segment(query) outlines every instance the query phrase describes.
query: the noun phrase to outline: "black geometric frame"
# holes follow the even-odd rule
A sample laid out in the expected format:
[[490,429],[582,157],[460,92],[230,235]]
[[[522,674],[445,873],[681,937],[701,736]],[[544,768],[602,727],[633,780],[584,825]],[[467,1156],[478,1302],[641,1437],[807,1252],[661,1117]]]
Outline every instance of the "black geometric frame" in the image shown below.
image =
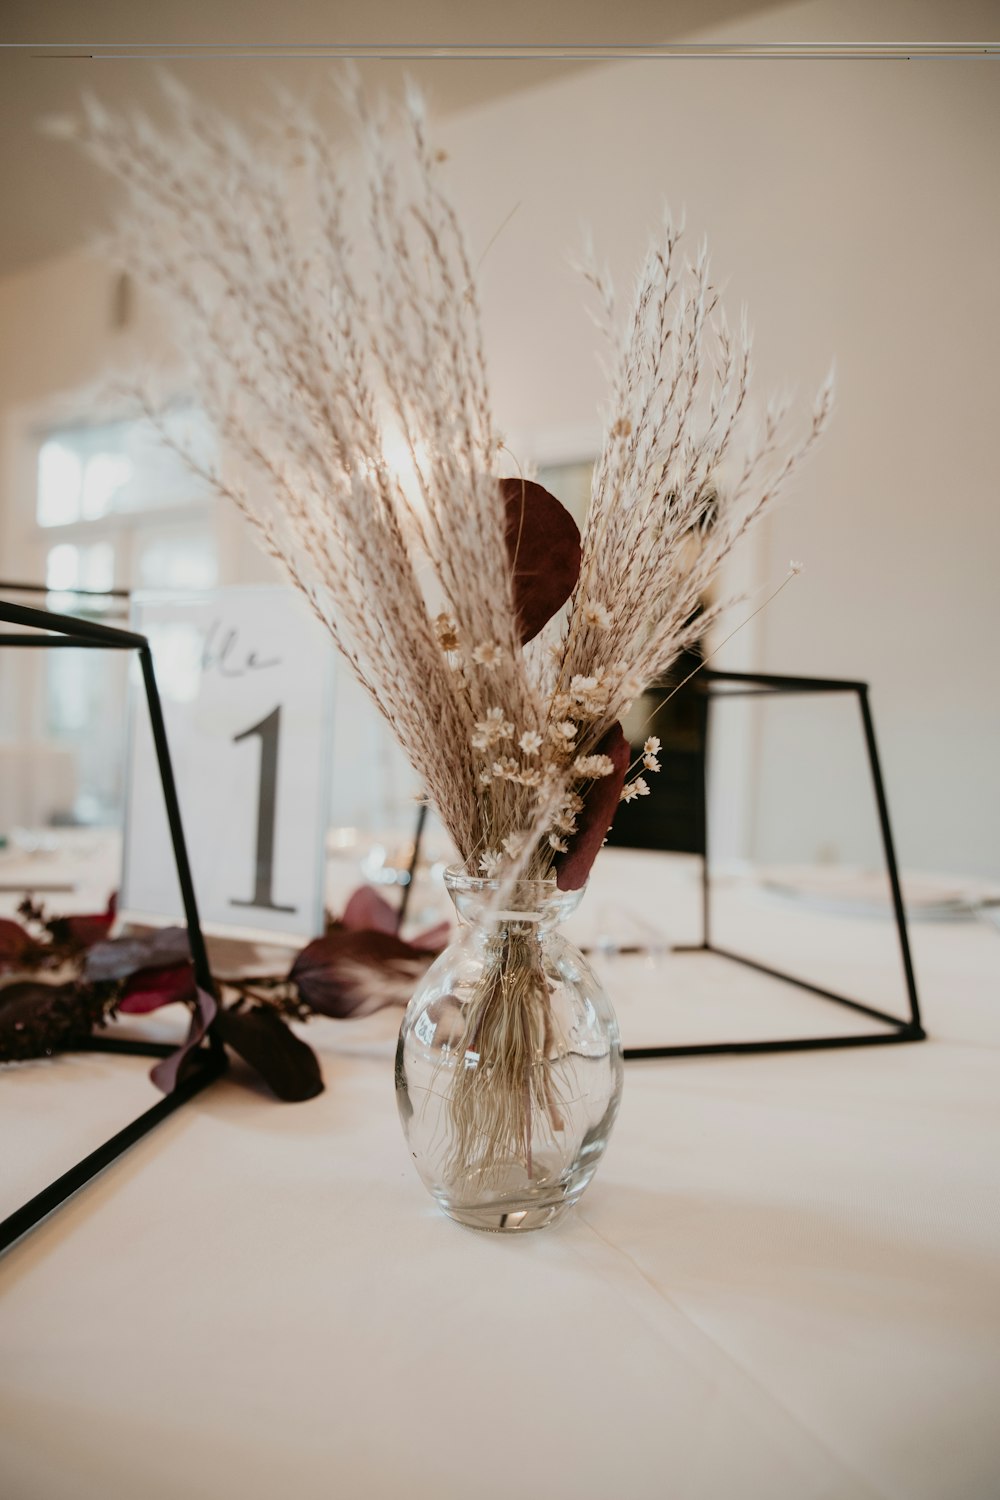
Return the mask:
[[[702,741],[704,748],[705,786],[702,802],[701,875],[702,942],[692,945],[676,945],[672,951],[709,954],[740,964],[882,1023],[885,1030],[832,1036],[625,1048],[625,1060],[724,1054],[784,1052],[906,1043],[927,1039],[922,1024],[895,851],[868,694],[868,684],[859,681],[724,671],[705,669],[698,676],[702,708]],[[714,945],[711,936],[711,880],[708,835],[708,744],[712,701],[737,696],[768,696],[772,695],[849,694],[857,697],[874,791],[908,1003],[908,1016],[904,1019],[776,969],[743,954]]]
[[[896,858],[866,683],[857,681],[704,670],[700,675],[705,775],[701,842],[702,942],[675,946],[673,951],[703,953],[738,963],[884,1024],[884,1031],[834,1036],[625,1048],[625,1061],[703,1055],[802,1051],[914,1042],[927,1039],[921,1019]],[[715,698],[773,694],[852,694],[857,697],[874,790],[908,1001],[909,1015],[905,1020],[711,942],[711,881],[708,838],[708,743],[711,703]],[[197,982],[200,987],[215,995],[199,916],[148,638],[135,632],[0,600],[0,622],[33,628],[32,634],[0,633],[0,647],[134,650],[138,652]],[[216,1079],[227,1067],[224,1046],[212,1034],[191,1056],[183,1077],[173,1090],[0,1223],[0,1254],[76,1192],[150,1130]],[[162,1058],[176,1050],[172,1044],[134,1041],[97,1034],[77,1049]],[[404,888],[400,920],[405,912],[417,866],[426,810],[421,806],[408,882]]]
[[[199,986],[214,995],[215,991],[200,923],[149,641],[139,633],[0,600],[0,622],[32,628],[32,633],[0,633],[0,646],[13,648],[126,650],[138,653],[185,915],[194,972]],[[216,1079],[227,1066],[223,1044],[210,1033],[206,1042],[192,1052],[175,1088],[0,1223],[0,1253],[43,1219],[148,1132]],[[95,1034],[74,1049],[162,1059],[176,1050],[175,1044],[137,1041]]]

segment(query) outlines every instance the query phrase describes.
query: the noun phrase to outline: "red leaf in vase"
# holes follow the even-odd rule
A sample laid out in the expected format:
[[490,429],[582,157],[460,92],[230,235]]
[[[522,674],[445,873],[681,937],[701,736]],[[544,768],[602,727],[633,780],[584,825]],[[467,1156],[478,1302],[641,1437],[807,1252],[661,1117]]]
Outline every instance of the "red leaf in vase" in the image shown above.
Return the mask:
[[615,722],[590,753],[609,756],[614,767],[608,775],[594,780],[584,795],[584,807],[577,816],[577,830],[567,840],[568,850],[556,859],[558,889],[577,890],[584,885],[613,821],[620,799],[631,758],[631,750],[620,724]]
[[131,1014],[144,1014],[174,1002],[191,1003],[196,998],[196,987],[193,968],[189,961],[177,964],[144,969],[132,974],[128,980],[118,1007],[121,1012]]
[[506,510],[505,539],[513,580],[514,605],[520,621],[522,646],[533,639],[569,598],[577,582],[581,564],[581,537],[575,521],[559,500],[536,482],[507,477],[498,482]]

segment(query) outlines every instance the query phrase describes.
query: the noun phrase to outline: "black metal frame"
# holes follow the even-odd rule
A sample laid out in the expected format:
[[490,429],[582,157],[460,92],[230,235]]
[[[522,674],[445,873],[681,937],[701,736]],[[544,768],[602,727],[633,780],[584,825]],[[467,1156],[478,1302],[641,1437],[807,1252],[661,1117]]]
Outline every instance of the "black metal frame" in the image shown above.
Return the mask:
[[[677,946],[672,951],[705,953],[740,964],[884,1024],[884,1031],[836,1036],[625,1048],[625,1060],[728,1054],[800,1051],[921,1041],[927,1037],[921,1019],[895,852],[866,683],[855,681],[705,670],[699,679],[704,703],[705,790],[702,808],[702,942]],[[876,801],[909,1006],[908,1019],[901,1018],[711,943],[711,882],[708,837],[708,738],[711,702],[717,697],[764,696],[775,694],[854,694],[858,700]],[[32,634],[0,633],[0,646],[132,650],[138,651],[197,982],[207,992],[215,993],[200,922],[149,643],[145,636],[96,622],[0,601],[0,622],[33,628]],[[216,1079],[226,1067],[225,1047],[213,1036],[192,1054],[190,1067],[176,1088],[0,1223],[0,1253],[48,1215],[163,1120]],[[77,1049],[162,1058],[175,1050],[173,1045],[94,1035]],[[398,916],[402,923],[411,891],[427,811],[420,807],[409,881],[404,887]]]
[[[195,976],[200,988],[215,993],[199,916],[149,641],[143,635],[93,621],[0,601],[0,623],[31,628],[31,633],[0,633],[0,646],[51,649],[106,649],[138,652],[186,921]],[[88,1155],[0,1223],[0,1253],[59,1206],[143,1136],[217,1078],[226,1066],[225,1047],[210,1034],[207,1042],[190,1054],[188,1065],[175,1089]],[[175,1045],[113,1037],[95,1034],[74,1049],[162,1059],[176,1050]]]
[[[675,946],[672,951],[710,954],[742,965],[884,1024],[885,1031],[818,1037],[625,1048],[625,1060],[707,1055],[799,1051],[912,1042],[927,1039],[921,1018],[895,851],[866,683],[859,681],[802,677],[705,669],[700,675],[700,689],[703,695],[703,730],[705,785],[702,809],[702,942]],[[904,1019],[764,964],[746,955],[715,946],[711,939],[711,880],[708,833],[708,750],[711,701],[738,696],[769,696],[774,695],[849,694],[857,696],[873,785],[910,1014]]]

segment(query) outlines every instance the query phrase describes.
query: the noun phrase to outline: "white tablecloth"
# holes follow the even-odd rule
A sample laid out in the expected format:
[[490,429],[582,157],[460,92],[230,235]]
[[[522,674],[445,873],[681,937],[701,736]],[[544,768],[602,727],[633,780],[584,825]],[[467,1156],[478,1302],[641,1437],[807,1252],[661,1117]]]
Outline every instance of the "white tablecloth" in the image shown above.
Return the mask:
[[[522,1237],[476,1236],[440,1216],[410,1169],[396,1117],[390,1057],[395,1016],[309,1026],[328,1089],[308,1105],[279,1105],[230,1076],[186,1106],[0,1262],[0,1491],[7,1500],[264,1500],[280,1497],[542,1497],[552,1500],[854,1500],[990,1500],[1000,1493],[1000,1214],[997,1195],[997,1089],[1000,1058],[1000,939],[990,927],[964,921],[912,929],[929,1042],[922,1045],[629,1064],[620,1121],[598,1177],[575,1213],[556,1229]],[[605,967],[628,1042],[865,1029],[844,1011],[711,956],[613,957]],[[1,1215],[156,1098],[142,1060],[70,1055],[0,1071]],[[888,924],[798,912],[738,886],[722,892],[718,935],[895,1008],[902,991]],[[697,892],[687,863],[606,851],[577,928],[592,939],[638,918],[680,940],[689,936]]]

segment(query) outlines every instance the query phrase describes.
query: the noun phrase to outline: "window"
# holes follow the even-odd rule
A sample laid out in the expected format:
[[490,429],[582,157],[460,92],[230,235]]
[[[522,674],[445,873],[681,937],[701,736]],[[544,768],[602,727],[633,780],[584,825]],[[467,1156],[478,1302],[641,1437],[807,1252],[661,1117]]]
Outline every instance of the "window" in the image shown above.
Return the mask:
[[[97,521],[103,517],[204,503],[210,496],[206,485],[150,423],[139,419],[98,425],[67,427],[48,433],[41,445],[38,458],[37,521],[42,528]],[[174,407],[164,417],[165,432],[207,468],[211,463],[215,446],[204,414],[192,407]]]
[[[214,586],[218,575],[215,502],[208,486],[146,420],[121,420],[99,424],[65,426],[45,433],[38,448],[35,521],[50,609],[71,614],[96,613],[125,624],[129,590],[200,589]],[[59,818],[87,823],[116,822],[122,798],[128,657],[116,652],[53,650],[46,655],[39,729],[46,741],[59,743],[73,755],[76,791],[71,805],[58,809]],[[214,460],[214,439],[203,413],[188,404],[170,409],[163,420],[167,431],[207,469]],[[112,600],[87,598],[112,589],[125,592]]]

